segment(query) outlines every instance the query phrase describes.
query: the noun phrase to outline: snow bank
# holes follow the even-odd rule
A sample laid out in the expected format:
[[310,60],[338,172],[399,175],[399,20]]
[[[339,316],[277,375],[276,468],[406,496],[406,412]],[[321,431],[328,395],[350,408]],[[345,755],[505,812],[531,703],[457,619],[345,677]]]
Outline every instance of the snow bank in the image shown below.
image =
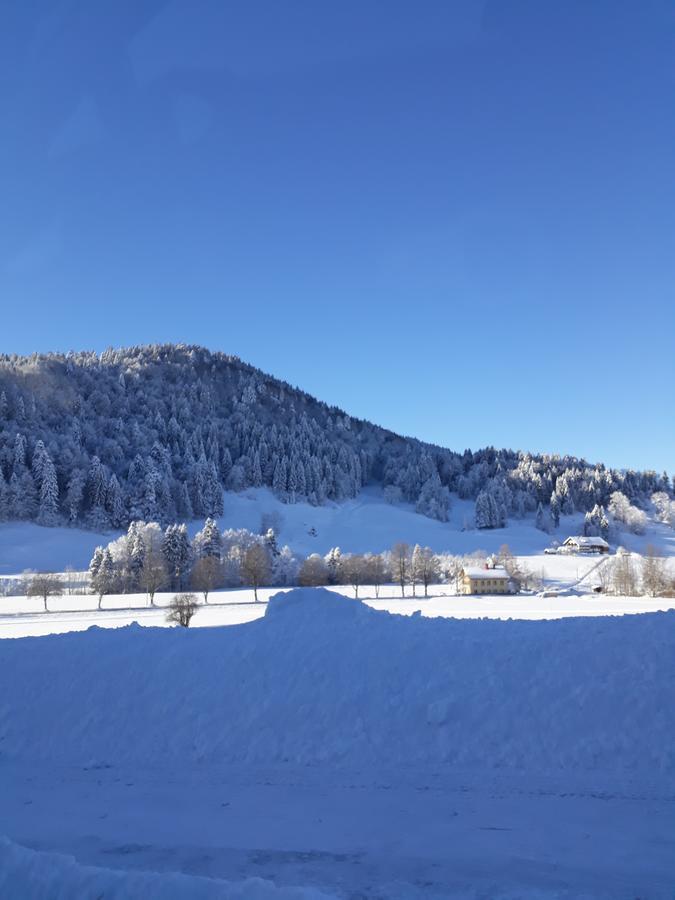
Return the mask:
[[5,759],[42,760],[83,765],[148,764],[189,759],[233,763],[329,763],[349,765],[449,765],[474,768],[500,766],[542,771],[564,768],[666,770],[675,768],[675,720],[671,714],[675,676],[675,613],[655,613],[632,617],[545,621],[445,620],[389,615],[323,589],[304,589],[275,596],[264,619],[242,625],[201,630],[126,628],[0,641],[0,670],[11,675],[11,688],[0,697],[0,755]]
[[184,900],[189,897],[193,900],[330,900],[329,895],[309,888],[277,887],[269,881],[254,878],[239,882],[231,882],[177,873],[158,873],[129,870],[117,870],[79,865],[74,858],[60,854],[32,851],[0,837],[0,897],[27,900],[91,900],[104,897],[108,900],[127,900],[132,897],[142,897],[146,900]]

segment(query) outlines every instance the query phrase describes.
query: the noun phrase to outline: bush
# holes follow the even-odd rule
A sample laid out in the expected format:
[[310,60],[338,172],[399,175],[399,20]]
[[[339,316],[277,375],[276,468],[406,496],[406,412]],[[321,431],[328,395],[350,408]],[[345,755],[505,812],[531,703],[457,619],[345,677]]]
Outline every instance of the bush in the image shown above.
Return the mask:
[[191,593],[181,593],[174,596],[169,606],[169,610],[166,617],[168,622],[173,622],[183,627],[189,627],[192,618],[197,610],[198,605],[197,600],[195,595]]

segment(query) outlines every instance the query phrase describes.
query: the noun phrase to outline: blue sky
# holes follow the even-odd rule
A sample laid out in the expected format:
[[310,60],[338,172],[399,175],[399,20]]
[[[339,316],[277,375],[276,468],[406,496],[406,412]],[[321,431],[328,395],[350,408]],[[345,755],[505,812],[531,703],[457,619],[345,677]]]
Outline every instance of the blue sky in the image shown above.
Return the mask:
[[675,362],[675,7],[670,3],[423,0],[267,0],[86,3],[57,1],[5,4],[0,35],[0,351],[7,353],[172,341],[199,343],[234,354],[358,416],[459,450],[488,444],[579,455],[616,465],[674,470],[675,419],[670,408]]

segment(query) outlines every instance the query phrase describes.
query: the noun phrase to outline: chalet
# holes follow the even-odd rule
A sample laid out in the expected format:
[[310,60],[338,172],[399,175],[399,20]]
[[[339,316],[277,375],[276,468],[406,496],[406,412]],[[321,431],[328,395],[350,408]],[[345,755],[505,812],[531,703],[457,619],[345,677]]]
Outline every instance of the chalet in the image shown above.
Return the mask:
[[597,554],[604,554],[609,553],[609,544],[602,537],[588,536],[571,536],[564,541],[561,548],[561,552],[574,553]]
[[506,594],[511,592],[511,579],[504,566],[494,565],[463,568],[460,579],[460,592],[466,595],[487,594]]

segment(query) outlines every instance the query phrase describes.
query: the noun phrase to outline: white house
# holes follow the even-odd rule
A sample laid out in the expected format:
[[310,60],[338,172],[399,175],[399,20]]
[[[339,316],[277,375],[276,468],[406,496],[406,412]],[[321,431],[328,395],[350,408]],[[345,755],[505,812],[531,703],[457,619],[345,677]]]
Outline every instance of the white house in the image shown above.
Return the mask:
[[564,541],[561,549],[562,552],[577,553],[604,554],[609,552],[609,544],[603,538],[595,536],[570,536]]

